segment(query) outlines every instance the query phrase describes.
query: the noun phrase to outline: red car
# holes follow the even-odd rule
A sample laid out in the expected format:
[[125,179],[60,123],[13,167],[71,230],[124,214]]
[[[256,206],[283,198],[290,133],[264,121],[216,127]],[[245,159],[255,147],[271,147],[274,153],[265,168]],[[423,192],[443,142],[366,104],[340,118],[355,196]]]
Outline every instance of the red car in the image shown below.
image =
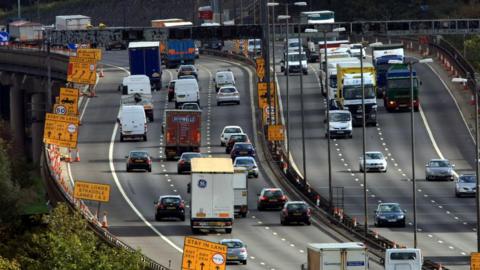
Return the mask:
[[257,209],[260,211],[269,208],[283,209],[284,205],[288,200],[281,189],[279,188],[263,188],[260,194],[259,195],[257,203]]

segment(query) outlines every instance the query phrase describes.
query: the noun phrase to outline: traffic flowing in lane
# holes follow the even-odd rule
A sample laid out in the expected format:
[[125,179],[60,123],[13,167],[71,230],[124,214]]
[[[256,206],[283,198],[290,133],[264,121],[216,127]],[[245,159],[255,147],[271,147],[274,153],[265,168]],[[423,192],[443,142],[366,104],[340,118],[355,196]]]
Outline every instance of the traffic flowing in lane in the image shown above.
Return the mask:
[[[165,160],[164,151],[165,141],[162,132],[163,110],[173,107],[173,103],[167,101],[167,92],[165,88],[153,94],[154,111],[155,121],[148,124],[147,141],[133,142],[129,141],[121,142],[118,133],[118,126],[115,122],[120,104],[117,88],[123,77],[127,76],[128,59],[123,52],[105,53],[104,65],[109,68],[97,87],[98,98],[91,100],[85,112],[82,132],[79,141],[83,162],[72,165],[73,179],[92,180],[112,185],[112,195],[109,203],[101,206],[101,210],[108,213],[110,231],[134,247],[141,248],[143,253],[161,263],[176,268],[181,260],[181,251],[184,236],[191,235],[190,224],[188,219],[189,197],[187,186],[190,180],[190,175],[177,175],[177,162]],[[250,212],[246,218],[236,218],[232,235],[226,235],[222,233],[195,236],[213,241],[219,241],[224,238],[240,238],[248,247],[248,266],[237,266],[246,269],[289,269],[296,268],[306,261],[306,244],[310,242],[337,242],[313,226],[280,226],[280,217],[277,211],[256,211],[257,195],[261,188],[273,186],[260,161],[260,173],[258,178],[249,178],[248,199]],[[220,146],[219,136],[225,125],[240,125],[253,140],[254,134],[250,104],[251,76],[247,70],[239,65],[213,58],[203,58],[198,61],[200,92],[200,101],[203,119],[201,152],[207,155],[218,156],[225,156],[225,148]],[[215,72],[220,69],[230,69],[235,75],[241,99],[240,105],[216,106],[215,91],[212,80]],[[179,195],[185,200],[187,217],[185,222],[174,220],[156,221],[154,215],[154,202],[159,196],[168,194]],[[132,150],[147,151],[152,158],[152,172],[126,172],[125,157]],[[176,79],[176,70],[164,70],[162,86],[166,85],[171,79]],[[96,209],[96,205],[92,203],[91,208]]]

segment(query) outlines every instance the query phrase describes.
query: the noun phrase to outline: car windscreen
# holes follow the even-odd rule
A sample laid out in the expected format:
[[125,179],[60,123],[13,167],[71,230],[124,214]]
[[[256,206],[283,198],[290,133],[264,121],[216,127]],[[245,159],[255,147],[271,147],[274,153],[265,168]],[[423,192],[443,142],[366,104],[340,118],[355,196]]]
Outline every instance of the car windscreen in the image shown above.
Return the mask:
[[264,192],[264,196],[269,197],[279,197],[283,196],[283,195],[282,191],[278,190],[267,190]]
[[235,93],[236,91],[236,89],[234,88],[221,88],[219,91],[219,92],[224,93]]
[[161,202],[163,204],[178,204],[180,203],[180,199],[175,197],[171,197],[167,198],[163,198]]
[[446,161],[431,161],[430,164],[431,167],[448,167],[451,165]]
[[230,138],[231,141],[236,142],[245,142],[246,140],[246,135],[232,135]]
[[180,69],[181,72],[190,71],[190,72],[194,71],[194,68],[191,66],[182,66]]
[[416,258],[417,257],[415,252],[394,252],[390,254],[390,259],[393,260],[415,260]]
[[243,243],[235,241],[224,241],[226,242],[222,242],[222,244],[227,246],[229,248],[242,248],[244,246]]
[[224,133],[241,133],[241,130],[238,128],[229,128],[225,129]]
[[458,180],[461,183],[476,183],[476,177],[473,175],[462,175],[464,176],[460,176]]
[[249,150],[253,149],[252,145],[250,144],[235,144],[235,147],[236,149]]
[[235,164],[238,165],[253,165],[253,161],[250,159],[236,159]]
[[350,114],[348,113],[334,113],[330,114],[330,120],[333,122],[343,122],[350,121]]
[[[411,82],[409,78],[396,79],[392,78],[387,80],[387,84],[388,88],[392,89],[395,88],[406,88],[410,89],[411,87]],[[417,79],[414,79],[414,87],[418,87],[418,84]]]
[[148,156],[149,155],[145,152],[131,152],[130,155],[131,158],[147,158]]
[[385,205],[381,205],[380,208],[380,210],[378,211],[383,212],[400,212],[401,210],[399,206],[395,204],[389,204]]
[[294,54],[288,54],[288,61],[299,61],[299,59],[304,60],[306,60],[306,55],[304,54],[299,54],[301,55],[297,54],[293,53]]
[[366,158],[369,159],[383,159],[383,155],[379,153],[366,153]]
[[181,159],[184,160],[189,161],[193,158],[200,158],[201,156],[202,155],[198,153],[194,154],[193,153],[191,154],[182,154]]
[[[348,100],[355,99],[361,99],[362,97],[362,91],[360,86],[345,86],[343,91],[344,99]],[[367,86],[366,84],[364,87],[364,96],[366,99],[375,98],[375,91],[372,85]]]
[[302,210],[306,210],[307,208],[308,207],[304,204],[294,203],[296,204],[289,204],[287,205],[287,209],[290,211]]

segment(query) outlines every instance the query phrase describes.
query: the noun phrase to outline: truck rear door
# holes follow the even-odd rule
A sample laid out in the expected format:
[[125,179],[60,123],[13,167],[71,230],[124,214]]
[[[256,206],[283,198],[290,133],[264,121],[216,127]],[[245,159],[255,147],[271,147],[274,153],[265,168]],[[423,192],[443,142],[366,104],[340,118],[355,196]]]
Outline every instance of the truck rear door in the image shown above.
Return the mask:
[[152,48],[145,48],[145,55],[144,53],[145,59],[144,58],[145,64],[145,75],[146,75],[151,78],[152,74],[156,73],[160,74],[160,55],[159,48],[155,47],[150,47]]
[[213,184],[213,194],[216,194],[213,197],[212,208],[213,216],[217,218],[233,218],[234,205],[233,186],[233,174],[213,174],[214,183]]
[[363,250],[345,250],[346,252],[346,270],[357,270],[368,269],[367,264],[365,251]]

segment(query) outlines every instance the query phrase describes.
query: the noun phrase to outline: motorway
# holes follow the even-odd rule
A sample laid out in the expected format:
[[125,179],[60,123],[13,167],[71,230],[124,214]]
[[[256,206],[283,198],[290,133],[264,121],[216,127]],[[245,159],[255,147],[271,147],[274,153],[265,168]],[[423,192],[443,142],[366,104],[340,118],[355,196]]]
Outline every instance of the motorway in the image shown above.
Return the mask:
[[[476,233],[475,200],[471,198],[455,198],[453,182],[425,182],[425,165],[430,158],[446,157],[456,165],[456,173],[474,170],[474,147],[473,140],[454,101],[445,85],[428,65],[417,64],[415,67],[422,83],[420,91],[421,110],[414,115],[415,148],[416,158],[415,166],[417,183],[417,203],[418,245],[426,256],[466,256],[476,249]],[[402,245],[413,247],[412,219],[412,196],[411,171],[410,113],[387,113],[383,106],[383,100],[378,99],[378,123],[377,127],[368,127],[366,131],[366,151],[379,150],[388,156],[388,173],[367,173],[368,209],[368,222],[370,227],[390,239]],[[319,68],[318,64],[309,64],[309,74],[303,77],[304,87],[305,132],[307,179],[314,188],[320,191],[322,196],[328,199],[328,182],[327,141],[325,137],[325,101],[320,91]],[[361,225],[364,221],[363,173],[359,172],[358,160],[362,152],[362,128],[354,128],[353,139],[332,139],[331,147],[333,187],[343,187],[344,197],[334,201],[340,206],[343,201],[346,214],[356,217]],[[303,174],[301,131],[300,90],[299,76],[291,74],[289,92],[290,150],[296,165]],[[373,228],[373,212],[379,202],[399,202],[407,211],[407,224],[406,228]],[[280,86],[285,118],[286,116],[286,78],[277,66],[278,82]],[[281,55],[280,46],[276,46],[276,56],[278,60]]]
[[[115,121],[118,114],[120,95],[116,88],[121,82],[122,77],[127,76],[128,57],[125,51],[104,52],[105,77],[101,78],[97,86],[98,97],[89,100],[84,111],[79,144],[81,162],[72,164],[71,173],[74,179],[110,184],[112,188],[110,202],[101,206],[101,212],[107,211],[110,231],[133,247],[141,249],[143,253],[162,264],[176,269],[180,268],[184,236],[191,235],[188,214],[185,222],[175,221],[155,222],[153,201],[161,194],[178,194],[185,198],[188,212],[189,197],[187,193],[187,184],[190,180],[189,175],[176,175],[176,162],[163,160],[163,156],[161,127],[164,109],[173,107],[173,103],[167,104],[165,88],[154,93],[155,121],[148,125],[148,141],[119,143],[118,126]],[[226,238],[241,238],[248,246],[249,260],[247,266],[235,266],[230,268],[241,269],[298,269],[302,263],[306,263],[306,242],[338,242],[316,226],[280,226],[279,213],[275,211],[261,212],[256,211],[256,195],[262,187],[272,186],[275,180],[268,176],[266,168],[260,164],[261,173],[258,179],[249,179],[249,206],[250,212],[246,218],[236,219],[232,235],[217,234],[199,235],[198,237],[214,241]],[[226,125],[241,125],[251,138],[256,137],[252,122],[252,88],[253,72],[247,68],[221,60],[202,56],[197,62],[201,92],[201,101],[203,122],[202,145],[201,152],[217,156],[225,155],[219,140],[221,129]],[[241,105],[224,106],[219,107],[215,105],[215,92],[212,87],[212,77],[217,69],[230,68],[235,74],[238,88],[241,94]],[[154,161],[151,173],[138,172],[126,173],[124,156],[132,149],[147,149]],[[163,70],[163,87],[171,79],[176,77],[176,70]],[[93,203],[89,205],[94,212],[97,206]]]

